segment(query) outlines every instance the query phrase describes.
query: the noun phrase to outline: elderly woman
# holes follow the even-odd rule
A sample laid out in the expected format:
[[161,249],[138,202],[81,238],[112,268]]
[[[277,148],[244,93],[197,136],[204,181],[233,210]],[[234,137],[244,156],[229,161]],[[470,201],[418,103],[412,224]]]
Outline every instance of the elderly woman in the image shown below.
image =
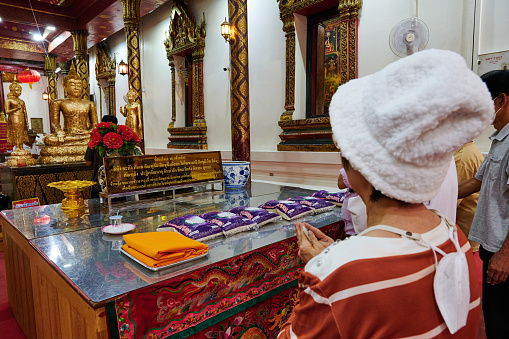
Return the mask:
[[428,50],[404,58],[369,76],[351,81],[339,87],[330,104],[330,118],[335,140],[341,152],[343,165],[351,185],[366,205],[368,229],[344,241],[334,242],[317,229],[306,223],[297,223],[296,228],[301,258],[307,263],[299,278],[300,300],[277,338],[477,338],[480,304],[475,266],[467,238],[448,220],[422,204],[435,196],[447,172],[453,152],[482,132],[493,120],[494,106],[486,86],[467,66],[462,57],[450,51]]

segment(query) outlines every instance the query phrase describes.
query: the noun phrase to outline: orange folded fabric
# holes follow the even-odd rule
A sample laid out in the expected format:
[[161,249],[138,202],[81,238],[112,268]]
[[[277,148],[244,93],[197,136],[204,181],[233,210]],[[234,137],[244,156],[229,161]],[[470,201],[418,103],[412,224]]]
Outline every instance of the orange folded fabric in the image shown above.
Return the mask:
[[126,244],[121,247],[126,252],[140,261],[151,267],[159,267],[175,263],[208,253],[208,246],[195,240],[186,237],[176,232],[149,232],[147,233],[137,233],[124,235],[123,238]]

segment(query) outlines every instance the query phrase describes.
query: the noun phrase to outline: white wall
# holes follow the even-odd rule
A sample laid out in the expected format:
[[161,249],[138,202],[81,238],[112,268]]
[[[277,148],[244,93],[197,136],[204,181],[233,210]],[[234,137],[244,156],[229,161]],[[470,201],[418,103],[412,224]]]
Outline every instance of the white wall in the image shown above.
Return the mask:
[[[279,14],[278,2],[272,0],[248,0],[248,11],[251,142],[252,152],[276,152],[280,131],[277,123],[284,110],[285,80],[285,38]],[[477,13],[474,0],[428,0],[419,2],[419,17],[428,25],[430,36],[427,48],[437,48],[453,50],[461,54],[475,68],[478,53],[486,53],[509,48],[509,43],[504,34],[509,28],[509,24],[503,15],[509,11],[509,2],[503,0],[477,1]],[[141,33],[140,46],[146,148],[151,149],[166,149],[169,134],[166,130],[171,119],[171,74],[163,43],[170,21],[171,1],[143,17],[140,24]],[[228,12],[227,0],[199,0],[188,3],[199,24],[205,11],[207,33],[204,63],[204,101],[209,149],[226,151],[231,150],[229,72],[222,69],[229,66],[229,47],[220,34],[220,26]],[[358,44],[358,64],[359,76],[370,74],[398,59],[391,51],[388,42],[390,31],[400,21],[415,14],[415,0],[364,0],[360,16]],[[305,118],[306,97],[305,84],[306,17],[296,15],[296,59],[295,119]],[[106,40],[112,54],[116,54],[117,64],[122,59],[127,63],[127,50],[124,31],[119,31]],[[119,114],[119,107],[125,105],[123,97],[128,91],[128,77],[116,75],[116,112],[121,124],[126,120]],[[184,97],[181,84],[184,78],[178,72],[176,81],[177,127],[184,126]],[[99,99],[97,83],[95,79],[95,47],[90,52],[90,79],[91,93],[96,94],[96,103],[99,109]],[[480,147],[485,152],[489,143],[483,135]],[[176,72],[183,62],[183,58],[176,58]],[[103,115],[107,112],[103,94]],[[473,22],[477,14],[478,24],[476,29]]]

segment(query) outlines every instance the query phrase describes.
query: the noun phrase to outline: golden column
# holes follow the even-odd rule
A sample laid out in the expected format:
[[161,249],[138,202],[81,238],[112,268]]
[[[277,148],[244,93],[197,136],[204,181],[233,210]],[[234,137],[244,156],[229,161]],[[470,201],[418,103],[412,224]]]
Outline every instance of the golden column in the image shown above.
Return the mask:
[[295,109],[294,105],[295,101],[295,29],[293,13],[289,13],[282,18],[283,24],[283,31],[285,32],[286,42],[286,70],[285,93],[285,112],[280,116],[280,121],[288,120],[292,120],[293,113]]
[[108,77],[107,82],[108,80],[108,89],[107,93],[108,105],[108,114],[111,115],[116,116],[115,97],[115,84],[116,80],[114,76],[112,77]]
[[141,84],[141,67],[139,45],[139,38],[140,32],[139,28],[140,14],[140,6],[141,0],[120,0],[123,8],[123,18],[126,37],[128,56],[128,80],[129,88],[133,88],[136,93],[135,102],[139,103],[142,109],[141,116],[142,127],[143,125],[143,112]]
[[193,69],[192,67],[193,75],[192,79],[193,81],[192,89],[193,93],[193,104],[192,108],[193,116],[193,126],[206,127],[206,124],[204,116],[204,109],[203,86],[203,69],[204,45],[204,41],[200,41],[198,46],[194,49],[192,53],[193,61]]
[[169,128],[173,128],[176,120],[176,101],[175,97],[176,93],[176,79],[175,68],[174,59],[172,55],[168,56],[169,64],[171,70],[171,74],[172,78],[171,77],[172,89],[172,114],[171,121],[169,125]]
[[89,59],[87,46],[87,42],[88,32],[81,30],[75,30],[70,32],[73,39],[74,49],[76,60],[76,70],[78,74],[83,80],[83,86],[84,90],[81,99],[89,100],[90,95],[89,76]]
[[[48,86],[47,90],[49,98],[48,103],[48,108],[53,100],[57,98],[56,81],[57,76],[55,72],[56,66],[56,55],[48,54],[43,54],[45,62],[45,73],[47,77],[48,81]],[[53,133],[54,131],[51,119],[51,114],[49,117],[50,128],[50,132]]]
[[229,0],[228,2],[230,25],[232,28],[234,38],[230,45],[231,63],[231,112],[232,154],[232,160],[250,161],[250,127],[249,104],[249,85],[248,62],[248,36],[247,13],[247,0]]

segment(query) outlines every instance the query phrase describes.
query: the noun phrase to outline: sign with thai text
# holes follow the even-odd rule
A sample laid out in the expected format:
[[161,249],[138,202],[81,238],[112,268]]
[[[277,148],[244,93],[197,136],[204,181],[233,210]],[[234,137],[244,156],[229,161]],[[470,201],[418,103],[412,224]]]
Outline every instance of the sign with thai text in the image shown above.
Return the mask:
[[30,207],[39,206],[39,199],[37,198],[30,198],[32,199],[27,199],[15,201],[12,202],[12,208],[15,209],[25,208]]
[[108,194],[112,194],[137,191],[165,187],[169,187],[193,183],[224,179],[223,178],[221,155],[219,151],[213,152],[204,152],[134,156],[104,158],[104,163],[106,175],[107,190]]

